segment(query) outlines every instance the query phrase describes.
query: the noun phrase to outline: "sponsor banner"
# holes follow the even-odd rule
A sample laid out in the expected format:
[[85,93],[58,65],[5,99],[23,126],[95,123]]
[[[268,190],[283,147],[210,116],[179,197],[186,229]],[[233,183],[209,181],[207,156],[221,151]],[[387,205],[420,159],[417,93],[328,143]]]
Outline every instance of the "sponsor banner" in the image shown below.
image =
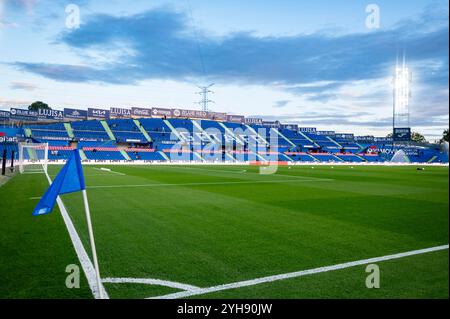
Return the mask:
[[373,153],[375,151],[383,154],[390,155],[394,155],[397,151],[401,150],[405,152],[406,155],[411,156],[419,156],[419,152],[420,153],[418,149],[410,148],[396,149],[398,148],[392,149],[391,147],[387,148],[377,148],[375,145],[375,149],[372,149]]
[[168,145],[173,145],[177,144],[177,141],[168,140],[164,140],[160,142],[161,144]]
[[283,124],[282,123],[281,128],[289,130],[298,131],[299,129],[298,125],[296,124]]
[[110,110],[92,108],[88,108],[88,115],[87,113],[88,118],[97,119],[109,119],[110,117]]
[[196,110],[172,109],[173,118],[174,117],[188,118],[205,119],[209,119],[209,112]]
[[173,114],[172,109],[160,108],[152,108],[151,112],[152,116],[158,118],[165,117],[169,118],[173,116]]
[[335,134],[335,131],[316,131],[316,135],[325,136],[335,136],[336,132]]
[[262,125],[265,127],[274,128],[280,128],[280,124],[281,125],[279,121],[263,121]]
[[390,137],[375,137],[374,140],[375,142],[388,143],[393,141],[394,140]]
[[316,133],[317,129],[314,127],[300,127],[297,129],[301,132],[306,133]]
[[131,116],[131,110],[129,109],[119,108],[114,107],[110,108],[110,118],[130,118]]
[[86,120],[87,118],[88,112],[85,110],[81,110],[66,108],[64,108],[64,118],[69,119]]
[[245,118],[245,124],[260,125],[264,124],[263,123],[263,119],[261,118]]
[[152,117],[152,109],[131,107],[131,116],[135,118],[148,118]]
[[79,141],[91,142],[102,141],[102,139],[96,138],[80,138]]
[[335,136],[337,138],[345,139],[350,140],[354,140],[354,134],[344,133],[336,133]]
[[393,140],[396,141],[410,141],[411,139],[411,128],[394,128],[393,136]]
[[208,112],[208,118],[212,120],[219,121],[227,121],[227,115],[226,113],[216,112]]
[[21,109],[11,108],[10,111],[10,119],[12,120],[25,121],[37,121],[38,116],[38,112],[36,111],[31,111],[27,109]]
[[4,111],[0,110],[0,120],[8,120],[10,117],[10,112],[8,111]]
[[3,142],[12,143],[18,143],[18,137],[14,136],[2,136],[0,131],[0,143],[5,143]]
[[64,111],[60,110],[43,109],[39,109],[38,112],[38,120],[54,120],[56,121],[63,120],[64,116]]
[[240,123],[244,123],[245,121],[245,117],[241,115],[227,115],[227,121],[229,122]]
[[356,136],[354,137],[355,141],[371,141],[371,142],[375,140],[375,137],[373,136]]

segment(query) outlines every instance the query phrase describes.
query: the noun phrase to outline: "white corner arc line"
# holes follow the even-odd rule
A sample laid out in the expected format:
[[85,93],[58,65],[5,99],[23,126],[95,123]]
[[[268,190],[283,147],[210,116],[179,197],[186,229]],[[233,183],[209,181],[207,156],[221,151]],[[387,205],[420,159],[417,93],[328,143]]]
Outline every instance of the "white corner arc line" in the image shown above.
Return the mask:
[[[66,209],[64,204],[59,195],[57,198],[57,203],[62,216],[70,237],[76,253],[86,277],[91,290],[95,298],[98,299],[100,298],[100,294],[97,288],[97,282],[95,269],[92,262],[89,257],[75,228]],[[102,290],[103,298],[110,299],[103,285],[99,288]],[[47,172],[45,172],[50,185],[53,182]]]
[[202,288],[195,286],[176,282],[164,280],[148,278],[103,278],[102,281],[104,283],[118,283],[116,284],[125,283],[132,283],[139,284],[152,285],[163,286],[187,291],[191,291]]
[[147,299],[173,299],[182,298],[216,292],[250,286],[282,280],[326,272],[339,270],[356,266],[391,260],[437,251],[449,249],[449,244],[440,246],[417,250],[379,257],[372,258],[355,261],[328,266],[288,273],[271,276],[263,277],[255,279],[226,284],[208,287],[209,288],[202,288],[194,290],[175,293],[149,298]]

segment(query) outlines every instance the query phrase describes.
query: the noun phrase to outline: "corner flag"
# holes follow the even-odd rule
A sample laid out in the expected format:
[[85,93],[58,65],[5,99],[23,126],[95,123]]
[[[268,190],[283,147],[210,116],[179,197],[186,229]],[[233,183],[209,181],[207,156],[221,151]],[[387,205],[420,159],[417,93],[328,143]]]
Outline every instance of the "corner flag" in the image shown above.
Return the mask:
[[88,200],[86,191],[80,154],[78,149],[74,149],[71,156],[56,177],[41,199],[33,212],[33,217],[50,213],[53,209],[59,195],[82,191],[88,229],[91,247],[94,266],[96,274],[98,294],[101,299],[104,297],[104,288],[101,282],[93,231]]
[[47,214],[53,210],[56,200],[59,195],[81,191],[85,189],[84,177],[82,169],[80,154],[78,149],[75,149],[70,158],[66,163],[37,205],[33,213],[33,216],[37,216]]

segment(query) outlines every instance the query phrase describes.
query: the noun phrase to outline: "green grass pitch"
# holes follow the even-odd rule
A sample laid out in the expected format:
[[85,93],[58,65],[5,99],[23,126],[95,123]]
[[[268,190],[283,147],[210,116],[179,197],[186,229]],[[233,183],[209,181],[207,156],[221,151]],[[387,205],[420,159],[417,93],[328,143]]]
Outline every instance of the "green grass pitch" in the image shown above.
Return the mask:
[[[273,175],[258,174],[259,167],[241,166],[118,166],[108,166],[113,172],[99,170],[100,166],[84,166],[85,175],[102,277],[153,278],[202,287],[207,287],[404,252],[447,244],[449,239],[448,212],[448,167],[427,167],[421,172],[413,166],[398,167],[366,166],[304,166],[282,167]],[[84,275],[79,289],[68,289],[65,285],[67,264],[80,264],[57,206],[49,216],[32,217],[30,213],[49,184],[43,174],[25,174],[16,176],[0,188],[0,298],[93,298]],[[361,266],[195,296],[190,298],[448,298],[448,249],[435,252],[380,262],[380,289],[368,289],[365,285],[366,276],[365,266]],[[175,293],[181,290],[164,286],[123,283],[104,283],[110,298],[145,298]],[[81,193],[61,196],[86,250],[90,251]],[[49,166],[50,177],[55,177],[60,167]]]

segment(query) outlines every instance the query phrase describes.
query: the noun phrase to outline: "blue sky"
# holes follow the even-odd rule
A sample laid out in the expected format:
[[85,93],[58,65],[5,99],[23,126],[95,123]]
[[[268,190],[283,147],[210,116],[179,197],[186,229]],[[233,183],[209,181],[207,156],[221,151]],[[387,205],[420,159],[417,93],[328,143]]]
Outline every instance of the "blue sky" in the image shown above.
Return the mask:
[[[199,108],[195,103],[199,98],[196,86],[215,82],[212,110],[255,116],[324,129],[361,134],[385,135],[390,131],[392,108],[392,76],[397,54],[405,51],[408,63],[413,73],[411,107],[411,123],[414,129],[425,134],[431,139],[437,138],[448,125],[448,2],[438,0],[403,0],[363,1],[357,0],[325,1],[213,0],[148,1],[96,0],[0,0],[0,108],[25,105],[33,100],[44,100],[54,108],[73,107],[164,107]],[[70,2],[80,7],[81,24],[78,29],[67,29],[65,8]],[[380,7],[380,29],[369,29],[366,25],[366,6],[372,2]]]

